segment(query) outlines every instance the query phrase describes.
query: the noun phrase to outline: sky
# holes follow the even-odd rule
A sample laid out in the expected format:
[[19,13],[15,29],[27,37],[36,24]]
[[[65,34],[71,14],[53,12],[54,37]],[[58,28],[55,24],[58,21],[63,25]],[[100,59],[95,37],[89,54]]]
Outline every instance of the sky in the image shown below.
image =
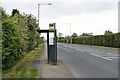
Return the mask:
[[[40,5],[40,9],[39,13],[40,13],[39,17],[40,21],[39,20],[40,25],[40,29],[49,29],[49,23],[56,23],[57,33],[61,33],[64,35],[62,36],[70,35],[70,23],[71,25],[71,34],[76,33],[79,35],[80,35],[83,33],[92,33],[95,35],[100,35],[105,34],[103,33],[107,30],[113,31],[111,32],[117,33],[118,31],[118,4],[119,0],[18,0],[20,1],[14,0],[1,0],[0,3],[1,6],[4,7],[4,8],[8,14],[11,14],[13,8],[14,9],[18,9],[20,12],[21,13],[25,12],[27,14],[33,14],[38,20],[38,4],[45,4],[52,3],[52,5]],[[42,34],[42,36],[47,36],[46,34]]]

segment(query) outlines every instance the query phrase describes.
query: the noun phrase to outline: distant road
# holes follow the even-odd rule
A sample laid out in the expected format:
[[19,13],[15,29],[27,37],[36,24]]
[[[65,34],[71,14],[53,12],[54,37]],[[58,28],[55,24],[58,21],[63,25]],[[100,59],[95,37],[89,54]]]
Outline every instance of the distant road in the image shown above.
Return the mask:
[[118,76],[118,51],[116,50],[111,50],[99,48],[84,46],[75,45],[60,43],[58,43],[58,56],[62,59],[63,63],[67,66],[76,78],[117,78]]

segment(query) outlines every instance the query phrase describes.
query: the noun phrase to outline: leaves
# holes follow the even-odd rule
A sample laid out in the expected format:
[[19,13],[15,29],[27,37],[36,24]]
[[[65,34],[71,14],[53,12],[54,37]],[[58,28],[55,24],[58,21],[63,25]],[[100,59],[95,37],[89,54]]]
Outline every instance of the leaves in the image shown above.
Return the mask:
[[[3,9],[2,10],[2,34],[3,32],[2,37],[2,59],[3,63],[2,68],[4,69],[8,69],[8,68],[13,66],[14,62],[19,58],[19,56],[32,50],[37,46],[37,38],[35,38],[39,35],[40,36],[40,34],[37,33],[37,29],[39,29],[37,22],[37,21],[33,15],[25,14],[26,13],[22,14],[21,14],[18,12],[14,12],[14,10],[12,16],[7,15]],[[42,41],[40,37],[39,36],[39,42],[41,43]],[[15,11],[17,11],[16,9]],[[14,17],[13,15],[14,13]]]
[[[72,39],[73,42],[71,43],[80,44],[93,45],[100,46],[113,47],[120,48],[120,39],[119,41],[120,37],[120,33],[118,33],[112,34],[114,33],[110,34],[101,35],[93,36],[86,36],[76,37],[72,38]],[[63,39],[59,39],[58,42],[61,42],[66,43],[68,39],[70,44],[70,39],[65,38]]]

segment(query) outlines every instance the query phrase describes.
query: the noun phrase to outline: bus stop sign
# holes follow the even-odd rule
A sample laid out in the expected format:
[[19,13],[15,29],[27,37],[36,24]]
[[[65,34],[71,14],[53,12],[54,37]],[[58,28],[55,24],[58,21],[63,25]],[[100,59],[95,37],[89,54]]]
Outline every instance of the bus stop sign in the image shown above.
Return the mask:
[[49,61],[52,62],[57,62],[57,40],[56,31],[55,27],[56,27],[55,23],[50,23],[49,26],[49,48],[48,46],[49,50],[48,48],[49,52]]
[[49,30],[36,30],[40,33],[47,33],[47,49],[48,51],[47,50],[48,54],[48,63],[51,62],[57,62],[57,35],[56,24],[54,23],[50,23],[49,26]]

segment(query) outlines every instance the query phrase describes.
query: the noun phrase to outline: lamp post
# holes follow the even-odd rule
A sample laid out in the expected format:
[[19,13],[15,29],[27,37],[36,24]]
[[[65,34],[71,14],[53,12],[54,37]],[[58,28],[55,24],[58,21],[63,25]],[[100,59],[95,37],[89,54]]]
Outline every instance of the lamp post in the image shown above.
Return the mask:
[[71,23],[66,23],[64,24],[69,24],[70,26],[70,33],[71,43],[72,45],[72,40],[71,29]]
[[[47,3],[49,4],[38,4],[38,25],[39,27],[39,23],[40,11],[40,5],[51,5],[51,3]],[[39,36],[37,36],[37,48],[39,45],[39,39],[38,41]]]
[[39,22],[40,12],[39,14],[40,10],[40,5],[51,5],[51,3],[47,3],[49,4],[38,4],[38,25],[39,27]]

